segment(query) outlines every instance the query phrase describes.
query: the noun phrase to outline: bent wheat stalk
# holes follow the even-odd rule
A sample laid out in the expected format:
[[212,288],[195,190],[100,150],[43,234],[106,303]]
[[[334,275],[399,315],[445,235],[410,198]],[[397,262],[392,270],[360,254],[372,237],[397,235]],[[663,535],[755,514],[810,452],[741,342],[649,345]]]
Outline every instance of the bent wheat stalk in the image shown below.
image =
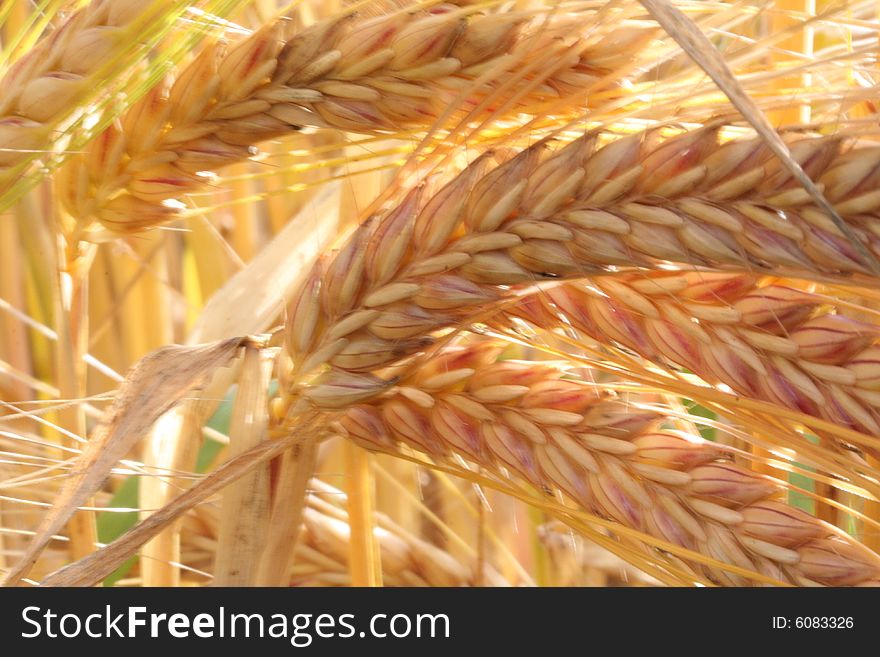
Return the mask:
[[[648,27],[607,28],[591,23],[589,12],[560,12],[543,21],[529,13],[509,11],[484,15],[442,4],[428,10],[405,10],[369,19],[351,14],[323,21],[293,35],[288,20],[274,21],[238,43],[213,42],[200,49],[194,61],[151,92],[94,141],[87,153],[72,160],[60,173],[60,190],[67,210],[81,222],[99,221],[113,232],[134,232],[172,220],[179,212],[179,203],[168,203],[200,188],[206,181],[204,174],[250,157],[256,144],[307,126],[328,127],[362,133],[389,132],[430,127],[457,98],[464,113],[501,89],[500,102],[519,99],[507,111],[523,112],[554,98],[582,108],[589,94],[619,85],[608,73],[628,66],[656,32]],[[491,102],[482,111],[483,118],[495,110]],[[491,70],[491,83],[480,78]]]
[[[458,456],[502,477],[509,470],[541,490],[560,491],[590,511],[629,527],[728,564],[793,584],[840,586],[880,584],[880,557],[841,531],[787,504],[780,496],[785,489],[779,482],[736,465],[723,447],[682,432],[658,428],[665,416],[602,392],[580,381],[562,377],[566,372],[549,364],[496,360],[500,350],[490,344],[478,343],[442,351],[379,399],[350,408],[340,422],[346,434],[368,448],[396,453],[401,442],[442,461]],[[725,585],[747,585],[745,577],[703,564],[690,563],[693,572]]]

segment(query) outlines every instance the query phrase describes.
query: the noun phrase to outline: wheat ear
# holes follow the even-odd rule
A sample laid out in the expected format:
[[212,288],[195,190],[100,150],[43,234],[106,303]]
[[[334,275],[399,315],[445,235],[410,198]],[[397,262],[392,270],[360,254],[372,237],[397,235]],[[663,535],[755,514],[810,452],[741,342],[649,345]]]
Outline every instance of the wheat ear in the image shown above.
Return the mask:
[[[589,12],[562,13],[545,21],[526,13],[509,11],[484,15],[440,5],[429,10],[401,11],[369,19],[352,14],[321,22],[290,36],[291,21],[274,21],[238,43],[214,42],[201,48],[193,61],[131,108],[123,118],[95,139],[87,153],[70,161],[59,174],[59,190],[69,213],[82,222],[98,221],[114,232],[133,232],[171,220],[179,213],[179,203],[168,203],[204,186],[205,174],[253,156],[255,145],[309,125],[369,133],[429,128],[451,104],[464,112],[478,108],[482,100],[501,89],[497,102],[487,104],[478,119],[496,111],[498,103],[511,103],[507,113],[522,112],[551,99],[582,108],[591,93],[620,85],[608,72],[628,66],[647,43],[655,31],[644,27],[601,29],[591,24]],[[474,84],[490,71],[486,83]]]
[[[433,331],[468,321],[495,302],[513,298],[509,287],[532,283],[538,278],[576,278],[621,265],[653,267],[668,262],[748,269],[783,266],[807,273],[863,271],[847,244],[756,139],[717,143],[718,130],[707,129],[656,142],[656,131],[625,137],[599,149],[596,137],[584,137],[553,153],[545,141],[496,166],[492,154],[484,155],[440,190],[418,187],[388,213],[362,224],[337,254],[329,254],[318,264],[290,307],[287,348],[292,361],[291,381],[302,379],[327,362],[337,371],[304,392],[320,405],[337,407],[380,392],[384,384],[368,374],[425,348]],[[866,148],[841,152],[841,139],[816,137],[797,140],[791,147],[809,172],[825,186],[825,193],[871,249],[876,245],[874,204],[880,200],[871,183],[880,173],[880,149]]]
[[[345,493],[317,479],[311,479],[302,519],[302,528],[298,537],[291,571],[287,573],[286,582],[296,586],[327,584],[348,585],[349,534],[350,530]],[[380,549],[384,584],[392,586],[473,586],[477,579],[478,566],[463,563],[446,552],[412,534],[383,514],[375,513],[373,531]],[[216,549],[216,540],[220,525],[220,510],[215,506],[206,505],[197,508],[194,514],[188,514],[182,536],[183,552],[189,556],[197,547],[208,554],[199,561],[188,559],[184,562],[196,568],[209,569]],[[504,578],[489,565],[484,565],[481,580],[494,586],[506,586]]]
[[[785,489],[779,482],[736,465],[723,447],[682,432],[657,428],[665,418],[653,410],[640,410],[632,398],[620,399],[598,391],[593,385],[562,377],[566,371],[538,362],[497,361],[499,349],[488,343],[444,349],[378,400],[349,409],[340,422],[347,435],[369,448],[396,453],[401,442],[442,461],[458,456],[502,477],[508,469],[541,490],[562,492],[593,513],[716,560],[797,585],[845,586],[880,583],[880,557],[841,531],[787,504],[780,496]],[[694,571],[726,586],[748,584],[744,577],[707,565],[690,564]]]
[[593,278],[589,284],[574,282],[547,289],[505,309],[505,314],[523,319],[540,328],[568,325],[601,343],[622,346],[651,361],[689,370],[710,384],[727,384],[737,395],[767,401],[868,435],[855,447],[876,456],[880,451],[875,437],[880,435],[880,326],[855,317],[846,307],[836,307],[829,298],[779,280],[744,274],[710,273],[655,273],[645,277],[638,274]]
[[3,93],[0,99],[0,179],[5,171],[31,155],[30,151],[46,147],[49,130],[68,112],[84,89],[88,75],[100,66],[112,51],[124,27],[144,11],[144,4],[133,0],[96,0],[73,14],[59,27],[35,45],[4,74],[0,82]]

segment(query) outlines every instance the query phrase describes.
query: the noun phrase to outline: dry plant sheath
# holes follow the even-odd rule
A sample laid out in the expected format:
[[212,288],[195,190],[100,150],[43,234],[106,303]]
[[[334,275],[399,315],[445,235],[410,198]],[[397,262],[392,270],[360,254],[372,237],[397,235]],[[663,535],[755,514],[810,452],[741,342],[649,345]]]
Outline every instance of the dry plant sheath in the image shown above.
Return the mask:
[[[294,566],[285,574],[288,582],[295,585],[346,584],[348,580],[347,568],[350,531],[344,493],[317,479],[310,480],[300,539],[297,544]],[[389,585],[428,586],[472,586],[477,576],[476,567],[452,558],[448,553],[417,537],[386,516],[378,513],[373,530],[381,552],[383,565]],[[198,531],[212,538],[216,536],[222,521],[214,507],[201,507],[200,516],[206,527],[193,526],[188,531]],[[504,586],[507,582],[499,573],[487,567],[482,575],[490,585]]]
[[[880,558],[842,532],[779,500],[783,487],[771,479],[736,465],[723,448],[683,432],[658,429],[664,416],[626,400],[604,395],[584,382],[562,378],[566,372],[538,362],[497,361],[495,345],[479,344],[446,350],[418,369],[418,373],[372,405],[359,405],[347,412],[341,423],[350,437],[370,447],[394,452],[400,441],[441,460],[458,455],[495,473],[507,468],[541,490],[560,490],[582,506],[619,523],[727,563],[798,585],[831,585],[880,584]],[[742,576],[703,566],[703,574],[725,585],[747,585]]]

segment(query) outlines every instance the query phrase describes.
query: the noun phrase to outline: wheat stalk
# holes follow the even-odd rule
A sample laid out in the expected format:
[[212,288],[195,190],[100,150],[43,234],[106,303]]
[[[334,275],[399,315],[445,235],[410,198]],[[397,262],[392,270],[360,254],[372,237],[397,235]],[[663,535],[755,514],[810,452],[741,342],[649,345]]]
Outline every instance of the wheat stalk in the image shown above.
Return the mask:
[[653,362],[684,368],[711,384],[729,386],[734,393],[819,418],[867,435],[856,447],[877,457],[878,447],[873,437],[880,435],[880,398],[877,393],[880,376],[880,326],[856,317],[845,307],[837,307],[829,298],[795,285],[795,281],[782,281],[745,274],[660,272],[647,276],[637,274],[593,278],[589,284],[575,282],[549,288],[504,310],[507,315],[525,319],[537,327],[571,326],[602,344],[618,344]]
[[59,173],[59,191],[68,211],[84,225],[96,220],[114,232],[134,232],[169,221],[179,214],[181,196],[203,187],[207,173],[253,156],[255,144],[309,126],[373,133],[429,128],[461,94],[459,106],[482,118],[508,106],[506,114],[534,110],[546,101],[580,105],[592,94],[618,87],[620,80],[608,73],[631,66],[636,54],[649,42],[654,30],[643,26],[605,29],[586,12],[564,12],[541,21],[530,13],[511,11],[480,15],[471,10],[441,6],[426,10],[405,10],[369,19],[347,13],[290,35],[294,23],[284,19],[269,23],[247,38],[233,44],[218,40],[201,48],[192,62],[153,90],[94,141],[86,154],[73,158]]
[[[541,490],[561,491],[588,510],[624,525],[725,563],[798,585],[841,585],[880,584],[880,557],[841,531],[787,504],[780,496],[786,488],[777,481],[736,465],[723,447],[679,431],[658,429],[665,416],[652,410],[640,410],[636,400],[616,398],[588,384],[562,376],[567,372],[549,364],[497,360],[500,349],[488,342],[447,349],[430,359],[379,399],[349,409],[340,422],[346,434],[366,447],[396,453],[401,442],[444,462],[458,456],[503,477],[508,469]],[[744,577],[706,565],[690,564],[695,571],[725,585],[746,585]]]

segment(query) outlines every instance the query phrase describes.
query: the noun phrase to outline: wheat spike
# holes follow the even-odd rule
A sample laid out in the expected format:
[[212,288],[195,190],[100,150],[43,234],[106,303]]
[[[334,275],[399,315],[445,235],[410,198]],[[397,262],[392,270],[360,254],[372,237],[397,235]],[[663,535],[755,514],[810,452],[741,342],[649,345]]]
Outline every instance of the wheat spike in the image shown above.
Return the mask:
[[[846,243],[797,190],[757,139],[717,143],[718,130],[707,129],[656,142],[656,131],[624,138],[598,149],[596,137],[585,137],[553,153],[545,141],[496,166],[490,153],[481,157],[440,190],[420,186],[383,216],[364,223],[337,253],[317,264],[307,284],[291,303],[287,345],[294,379],[307,375],[325,362],[348,374],[332,373],[305,394],[321,405],[344,405],[381,391],[383,382],[352,373],[369,373],[421,350],[431,343],[431,332],[471,319],[494,303],[511,298],[509,287],[532,283],[541,278],[579,278],[611,267],[639,265],[653,268],[668,261],[724,268],[755,269],[783,266],[807,273],[863,271]],[[874,248],[871,180],[877,175],[880,150],[868,148],[843,152],[839,138],[809,137],[796,141],[791,147],[869,247]],[[796,356],[802,347],[783,336],[763,335],[759,329],[749,334],[755,347]],[[859,206],[856,213],[846,212],[846,205]]]
[[[253,156],[255,145],[310,125],[366,133],[429,128],[461,93],[465,110],[475,108],[495,91],[502,90],[498,102],[513,102],[507,113],[528,111],[553,100],[579,106],[593,93],[620,85],[607,74],[630,65],[655,32],[647,27],[595,28],[586,12],[563,13],[546,22],[532,18],[530,14],[512,11],[484,15],[443,5],[426,10],[401,11],[369,19],[352,14],[324,21],[292,35],[289,20],[271,22],[241,42],[216,41],[203,47],[189,64],[151,92],[95,140],[87,153],[72,159],[59,173],[61,194],[68,212],[84,224],[97,220],[113,232],[134,232],[172,220],[179,212],[179,204],[169,203],[204,185],[204,174]],[[489,70],[491,82],[473,86]],[[496,111],[495,103],[490,103],[479,118]],[[541,59],[522,69],[517,62]]]
[[[349,531],[348,515],[345,509],[346,497],[343,492],[318,479],[311,479],[303,517],[303,525],[297,542],[292,568],[287,579],[291,585],[348,585]],[[471,586],[475,583],[477,566],[463,563],[437,547],[412,534],[383,514],[377,512],[373,531],[379,544],[385,584],[392,586]],[[202,561],[188,560],[188,566],[209,570],[211,557],[214,553],[221,520],[217,507],[206,505],[197,509],[197,519],[190,515],[182,536],[183,550],[199,548],[207,551],[207,558]],[[482,575],[483,581],[495,586],[504,586],[508,582],[494,569],[485,563]]]
[[29,150],[43,148],[49,139],[48,132],[56,122],[76,104],[76,98],[83,92],[86,79],[107,57],[125,26],[144,11],[144,4],[133,0],[96,0],[73,14],[58,28],[32,48],[5,73],[0,81],[3,92],[0,102],[0,174],[30,155]]
[[[546,329],[564,322],[601,343],[620,345],[652,361],[688,370],[710,383],[728,385],[735,393],[814,416],[871,436],[880,435],[880,401],[876,393],[880,376],[880,327],[856,316],[845,307],[835,308],[828,298],[790,282],[744,274],[659,272],[647,277],[638,274],[593,278],[589,284],[574,282],[542,291],[505,310],[506,315],[518,317]],[[876,456],[879,449],[868,440],[856,447]]]
[[[779,496],[785,489],[778,481],[737,466],[723,447],[682,432],[658,428],[664,416],[597,390],[594,386],[563,377],[564,370],[534,362],[498,361],[495,345],[481,343],[449,348],[436,355],[379,400],[349,409],[341,422],[348,436],[371,448],[395,453],[402,442],[443,462],[457,455],[503,477],[508,469],[541,490],[560,491],[598,515],[717,560],[798,585],[842,585],[880,584],[880,557],[839,530],[791,506]],[[749,584],[742,576],[704,565],[691,564],[695,572],[727,586]],[[405,388],[430,391],[429,403],[414,401]]]

